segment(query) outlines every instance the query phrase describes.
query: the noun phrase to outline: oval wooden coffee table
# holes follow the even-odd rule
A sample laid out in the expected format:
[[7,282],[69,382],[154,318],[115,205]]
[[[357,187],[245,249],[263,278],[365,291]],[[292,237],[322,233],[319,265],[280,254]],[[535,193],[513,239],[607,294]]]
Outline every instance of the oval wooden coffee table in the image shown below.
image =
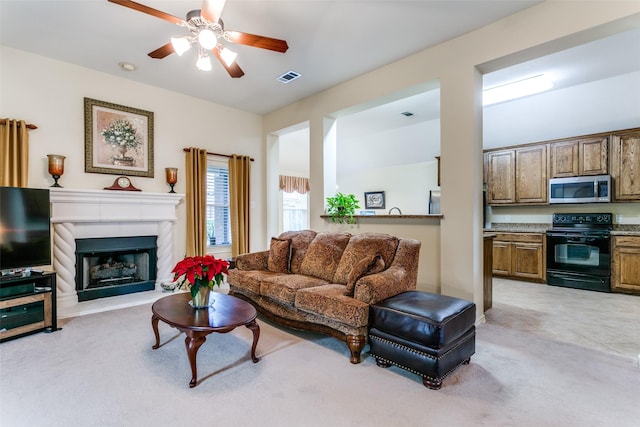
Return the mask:
[[214,301],[211,307],[203,309],[195,309],[188,303],[191,299],[189,291],[165,297],[158,300],[152,305],[152,325],[156,340],[153,350],[160,348],[160,339],[157,325],[160,320],[186,334],[185,343],[192,374],[192,378],[189,384],[190,387],[195,387],[197,383],[196,355],[199,348],[206,340],[207,335],[214,332],[227,333],[239,326],[245,326],[253,332],[253,342],[251,350],[251,358],[254,364],[259,361],[255,354],[260,332],[259,326],[256,321],[257,313],[252,305],[235,297],[220,293],[210,293]]

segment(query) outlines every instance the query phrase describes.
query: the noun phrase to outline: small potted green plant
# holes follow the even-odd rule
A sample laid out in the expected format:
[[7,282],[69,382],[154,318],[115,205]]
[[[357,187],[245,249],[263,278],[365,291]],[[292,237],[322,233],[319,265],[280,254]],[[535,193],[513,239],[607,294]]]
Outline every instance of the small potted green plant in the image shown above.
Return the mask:
[[335,223],[352,224],[356,222],[353,216],[356,209],[360,208],[359,202],[353,194],[346,195],[340,192],[338,192],[335,196],[327,198],[327,214],[331,217],[331,221]]

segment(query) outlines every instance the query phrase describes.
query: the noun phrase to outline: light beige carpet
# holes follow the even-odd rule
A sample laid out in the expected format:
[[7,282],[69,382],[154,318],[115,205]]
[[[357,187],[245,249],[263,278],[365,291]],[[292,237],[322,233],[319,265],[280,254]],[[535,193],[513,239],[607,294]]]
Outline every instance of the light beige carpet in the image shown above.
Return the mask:
[[[337,340],[308,333],[293,333],[260,321],[261,333],[257,354],[262,360],[254,365],[249,358],[251,332],[241,327],[228,334],[210,334],[198,353],[199,386],[189,390],[190,371],[182,334],[160,322],[162,347],[154,351],[150,304],[70,319],[61,331],[49,334],[42,333],[0,344],[0,423],[1,427],[68,426],[497,426],[637,426],[640,419],[640,371],[636,360],[605,351],[566,343],[525,330],[510,328],[507,322],[480,324],[477,330],[476,352],[469,365],[459,368],[438,391],[426,390],[419,377],[396,368],[381,369],[368,354],[360,365],[349,364],[346,346]],[[499,301],[494,308],[498,315],[508,307]]]

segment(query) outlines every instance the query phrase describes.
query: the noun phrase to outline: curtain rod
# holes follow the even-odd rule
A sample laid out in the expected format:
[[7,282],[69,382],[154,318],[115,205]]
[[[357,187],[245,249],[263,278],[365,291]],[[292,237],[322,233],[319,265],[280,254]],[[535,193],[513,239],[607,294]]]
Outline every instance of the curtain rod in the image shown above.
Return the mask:
[[[230,155],[223,154],[217,153],[215,153],[207,151],[207,155],[211,155],[223,157],[229,158],[233,157]],[[183,148],[184,153],[189,151],[189,148]],[[254,159],[250,157],[250,161],[254,161]]]
[[[34,130],[39,128],[36,125],[32,124],[26,124],[26,127],[29,129]],[[0,119],[0,124],[7,124],[7,119]]]

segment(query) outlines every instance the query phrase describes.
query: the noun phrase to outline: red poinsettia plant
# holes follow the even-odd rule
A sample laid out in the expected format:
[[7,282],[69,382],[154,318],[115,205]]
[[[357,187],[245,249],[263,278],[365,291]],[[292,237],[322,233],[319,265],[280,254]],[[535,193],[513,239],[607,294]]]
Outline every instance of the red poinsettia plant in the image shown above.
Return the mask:
[[172,272],[174,275],[174,281],[181,279],[177,288],[188,288],[193,298],[198,292],[200,286],[207,286],[212,290],[215,284],[219,286],[223,280],[223,275],[228,274],[228,270],[229,264],[226,260],[218,259],[211,255],[201,256],[187,257],[177,263]]

